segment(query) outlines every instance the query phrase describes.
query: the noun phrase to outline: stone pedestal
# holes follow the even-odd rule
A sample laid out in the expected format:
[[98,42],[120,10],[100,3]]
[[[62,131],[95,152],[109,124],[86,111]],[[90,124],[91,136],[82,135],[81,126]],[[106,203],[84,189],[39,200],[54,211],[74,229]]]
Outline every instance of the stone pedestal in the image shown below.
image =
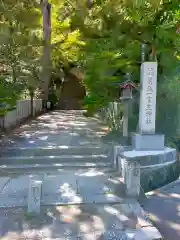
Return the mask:
[[[153,181],[152,177],[154,172],[156,176],[158,173],[159,175],[158,170],[156,173],[155,170],[159,168],[168,169],[172,164],[176,162],[176,149],[165,147],[164,150],[152,151],[140,151],[132,149],[131,150],[117,151],[118,156],[115,158],[117,159],[116,166],[121,174],[126,188],[127,194],[129,196],[138,196],[140,192],[140,181],[141,177],[145,170],[146,170],[147,173],[145,178],[143,178],[143,185],[147,185],[150,178],[152,183]],[[167,177],[165,176],[164,180]],[[165,173],[163,174],[166,174],[166,170]],[[148,173],[147,171],[148,168]]]
[[164,150],[164,135],[162,134],[143,134],[135,133],[132,137],[132,145],[133,149],[137,150],[138,151],[149,151],[147,150],[153,151]]
[[[156,134],[155,130],[156,112],[157,79],[157,62],[143,62],[141,66],[141,76],[140,83],[141,81],[140,98],[139,123],[139,133],[135,133],[132,137],[132,149],[130,150],[115,148],[114,164],[121,174],[125,185],[126,189],[128,195],[138,196],[140,192],[140,181],[142,174],[146,171],[143,180],[143,185],[148,185],[149,178],[150,179],[153,186],[153,181],[157,181],[156,176],[160,175],[161,169],[167,169],[162,173],[164,174],[162,179],[165,179],[160,184],[165,184],[165,180],[168,176],[168,170],[176,161],[176,149],[168,148],[164,146],[164,134]],[[146,181],[148,184],[144,184]]]

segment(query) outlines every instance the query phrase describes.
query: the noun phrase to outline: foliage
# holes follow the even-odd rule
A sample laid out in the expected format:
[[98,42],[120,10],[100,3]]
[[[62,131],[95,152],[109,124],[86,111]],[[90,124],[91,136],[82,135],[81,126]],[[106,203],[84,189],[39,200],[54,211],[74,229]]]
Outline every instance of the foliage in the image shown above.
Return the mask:
[[[130,72],[134,81],[139,82],[139,70],[141,62],[141,46],[143,42],[146,46],[146,60],[158,61],[159,70],[158,75],[160,80],[169,74],[176,66],[179,62],[180,56],[179,51],[180,35],[176,33],[180,17],[179,0],[112,0],[83,0],[79,1],[75,0],[48,0],[52,5],[51,37],[52,63],[55,73],[63,79],[65,71],[67,71],[73,66],[81,67],[85,73],[84,82],[86,89],[87,95],[84,101],[85,108],[91,113],[95,112],[100,108],[108,105],[108,103],[118,98],[119,83],[125,80],[125,73]],[[15,1],[9,0],[0,2],[0,71],[2,90],[7,81],[13,86],[13,93],[11,96],[18,94],[26,88],[35,91],[40,84],[39,74],[42,50],[42,24],[40,2],[33,0],[19,0]]]
[[[139,71],[141,60],[141,43],[146,44],[146,60],[158,60],[159,68],[159,76],[165,75],[171,71],[178,63],[177,57],[179,53],[179,36],[176,32],[180,14],[179,7],[179,0],[169,1],[152,0],[146,1],[141,0],[137,1],[105,0],[107,1],[95,1],[93,5],[83,16],[83,24],[79,25],[85,43],[83,65],[85,68],[85,84],[90,98],[99,106],[112,100],[118,95],[113,92],[117,92],[117,86],[113,83],[124,81],[126,72],[132,72],[132,80],[139,82]],[[88,108],[92,108],[91,104]]]
[[180,132],[180,105],[179,107],[180,97],[179,93],[180,91],[180,77],[178,76],[170,76],[165,78],[159,83],[157,99],[157,131],[162,132],[166,135],[168,139],[174,138],[174,136],[178,136]]
[[10,83],[2,84],[1,81],[2,83],[2,79],[0,79],[0,96],[1,96],[0,101],[0,116],[5,115],[7,112],[8,111],[13,109],[15,105],[17,98],[16,94],[15,96],[13,91],[13,87]]
[[107,126],[108,126],[111,131],[115,131],[122,132],[122,117],[123,107],[121,103],[113,102],[111,102],[107,105],[109,106],[103,107],[100,111],[100,115],[103,120]]
[[[38,84],[39,79],[38,74],[40,63],[41,45],[40,18],[41,14],[39,6],[35,0],[31,1],[27,0],[19,0],[15,2],[10,0],[8,1],[1,1],[0,4],[0,75],[1,79],[0,84],[1,94],[13,99],[11,100],[14,102],[23,90],[30,87],[34,86],[36,89]],[[5,92],[6,86],[7,84],[9,93]]]
[[50,0],[52,1],[48,1],[52,4],[52,24],[51,22],[52,27],[51,38],[52,60],[52,64],[56,74],[61,77],[63,76],[63,70],[68,69],[70,64],[78,64],[79,56],[79,54],[81,47],[84,43],[81,39],[81,34],[79,29],[77,28],[73,29],[72,26],[72,21],[71,16],[73,19],[75,11],[76,7],[77,7],[76,2],[77,1],[71,1],[63,0],[59,1],[55,0]]
[[51,89],[50,89],[49,93],[48,100],[52,102],[54,106],[56,104],[58,99],[57,98],[56,92],[53,88]]

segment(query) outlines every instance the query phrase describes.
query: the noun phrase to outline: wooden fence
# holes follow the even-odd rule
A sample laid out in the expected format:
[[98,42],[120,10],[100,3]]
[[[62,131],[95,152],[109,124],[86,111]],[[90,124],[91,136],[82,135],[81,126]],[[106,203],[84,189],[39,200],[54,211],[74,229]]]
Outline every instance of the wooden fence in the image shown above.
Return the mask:
[[[7,129],[15,126],[22,122],[24,120],[28,118],[31,114],[31,101],[29,100],[18,100],[16,104],[16,109],[13,110],[8,112],[6,116],[1,116],[0,119],[0,128],[3,129]],[[41,112],[42,110],[42,100],[40,99],[34,99],[33,104],[33,115],[35,115]]]

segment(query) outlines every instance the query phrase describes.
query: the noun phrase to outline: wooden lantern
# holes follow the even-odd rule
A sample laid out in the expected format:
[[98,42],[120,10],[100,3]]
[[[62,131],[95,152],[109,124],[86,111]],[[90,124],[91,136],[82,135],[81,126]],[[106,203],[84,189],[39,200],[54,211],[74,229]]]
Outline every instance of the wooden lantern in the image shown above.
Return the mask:
[[120,99],[123,100],[127,100],[132,99],[132,90],[136,88],[136,85],[134,83],[130,82],[124,82],[126,83],[122,83],[120,86],[121,90],[121,95]]

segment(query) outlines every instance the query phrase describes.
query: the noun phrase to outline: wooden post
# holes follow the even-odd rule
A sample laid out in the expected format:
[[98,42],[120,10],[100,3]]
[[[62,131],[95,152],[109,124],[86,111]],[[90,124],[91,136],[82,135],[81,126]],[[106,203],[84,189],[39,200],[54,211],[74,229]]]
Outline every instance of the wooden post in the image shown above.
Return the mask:
[[123,120],[123,135],[124,137],[128,137],[128,100],[126,100],[124,101],[124,105]]
[[122,98],[124,107],[123,116],[123,137],[128,137],[128,119],[129,105],[129,101],[132,97],[132,91],[130,87],[126,87],[128,88],[124,88],[122,94]]
[[28,90],[29,90],[30,101],[31,109],[31,116],[35,115],[34,114],[34,110],[33,112],[34,106],[33,107],[34,103],[34,89],[31,85]]

